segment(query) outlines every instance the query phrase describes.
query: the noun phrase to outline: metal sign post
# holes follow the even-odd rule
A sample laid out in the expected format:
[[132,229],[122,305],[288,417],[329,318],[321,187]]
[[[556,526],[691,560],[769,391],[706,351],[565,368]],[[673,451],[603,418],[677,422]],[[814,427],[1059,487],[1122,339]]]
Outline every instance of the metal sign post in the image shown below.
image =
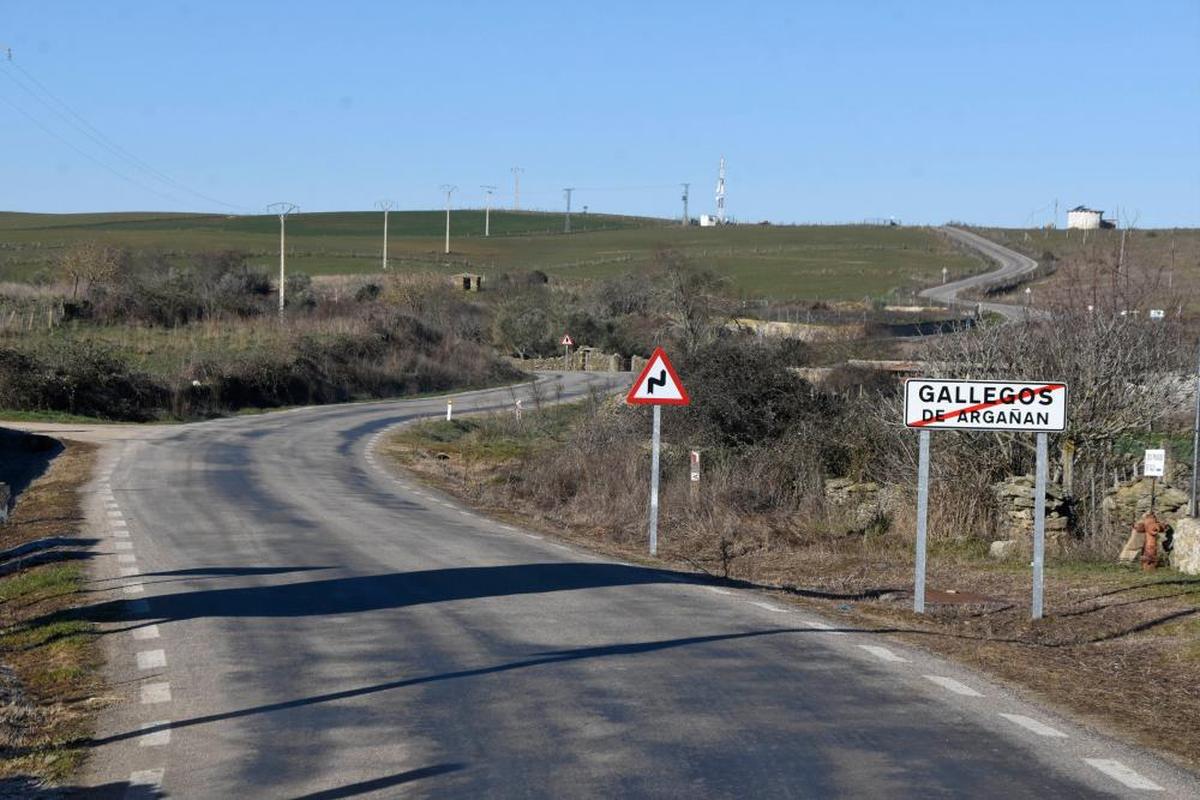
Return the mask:
[[917,504],[916,559],[914,589],[914,613],[924,613],[925,599],[926,556],[927,542],[927,525],[930,443],[930,432],[922,428],[919,433],[918,492]]
[[690,398],[662,348],[656,348],[646,365],[627,394],[626,402],[635,405],[653,405],[652,441],[651,446],[651,471],[648,532],[649,538],[649,551],[651,555],[657,555],[660,469],[661,411],[662,405],[689,405]]
[[1045,540],[1045,507],[1047,476],[1048,438],[1046,432],[1037,432],[1036,439],[1035,496],[1033,558],[1032,566],[1033,576],[1031,615],[1034,620],[1042,619],[1044,608],[1044,562]]
[[925,602],[929,452],[929,431],[933,429],[1000,430],[1035,433],[1037,458],[1035,473],[1034,503],[1032,619],[1041,619],[1044,612],[1044,569],[1046,492],[1048,468],[1048,433],[1065,431],[1068,387],[1060,382],[971,381],[942,379],[909,379],[905,385],[905,425],[919,430],[918,499],[914,612],[923,614]]
[[569,334],[565,334],[560,342],[564,347],[564,371],[570,371],[570,348],[574,343],[572,338]]
[[649,505],[649,551],[652,556],[657,555],[657,535],[659,500],[661,415],[661,405],[654,405],[653,412],[651,462],[651,481]]
[[1194,518],[1200,517],[1200,497],[1198,497],[1198,487],[1200,487],[1200,346],[1198,346],[1198,352],[1196,382],[1195,413],[1194,424],[1191,487],[1190,515]]

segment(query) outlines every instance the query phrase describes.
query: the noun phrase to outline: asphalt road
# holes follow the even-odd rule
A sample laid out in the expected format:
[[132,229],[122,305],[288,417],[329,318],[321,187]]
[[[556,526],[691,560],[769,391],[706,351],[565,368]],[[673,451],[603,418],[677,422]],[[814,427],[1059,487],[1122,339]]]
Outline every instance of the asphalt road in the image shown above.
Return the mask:
[[[1200,782],[1153,757],[1100,736],[967,670],[760,593],[715,585],[688,574],[614,562],[481,517],[394,475],[370,448],[387,425],[444,413],[444,398],[307,409],[174,427],[78,429],[74,435],[107,441],[90,502],[101,544],[95,559],[95,595],[83,613],[102,623],[116,697],[101,721],[86,779],[88,797],[273,798],[417,797],[586,798],[596,797],[833,798],[1200,796]],[[512,406],[509,389],[457,397],[458,411]],[[563,396],[580,394],[604,375],[566,377]]]
[[1010,320],[1022,319],[1031,314],[1040,316],[1041,312],[1029,309],[1024,306],[991,302],[978,302],[960,299],[959,295],[966,290],[982,288],[993,284],[1011,281],[1012,279],[1034,271],[1038,265],[1035,260],[971,232],[948,226],[941,229],[951,238],[979,252],[998,265],[995,270],[926,289],[920,292],[920,296],[951,306],[979,307],[984,310],[999,314]]

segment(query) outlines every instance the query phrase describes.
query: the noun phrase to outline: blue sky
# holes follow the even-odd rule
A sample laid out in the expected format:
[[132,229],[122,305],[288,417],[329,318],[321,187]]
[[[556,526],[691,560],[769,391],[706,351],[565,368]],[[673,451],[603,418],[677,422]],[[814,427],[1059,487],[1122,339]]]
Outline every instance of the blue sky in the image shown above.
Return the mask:
[[[35,211],[138,210],[259,211],[272,200],[290,200],[306,210],[366,209],[383,196],[406,208],[438,207],[441,183],[459,185],[456,204],[482,206],[481,184],[496,184],[499,204],[512,203],[512,165],[522,166],[522,206],[561,209],[563,186],[580,187],[573,204],[603,211],[669,215],[679,213],[679,182],[692,182],[692,214],[711,212],[718,157],[728,158],[728,211],[739,220],[831,222],[890,216],[919,224],[952,220],[1017,226],[1048,221],[1056,197],[1062,210],[1082,202],[1149,226],[1200,226],[1200,2],[879,2],[638,3],[491,2],[171,2],[6,0],[0,8],[0,43],[12,48],[14,62],[0,62],[0,209]],[[100,145],[72,111],[140,162],[169,177],[174,184]],[[56,114],[21,86],[45,98],[30,76],[67,105]]]

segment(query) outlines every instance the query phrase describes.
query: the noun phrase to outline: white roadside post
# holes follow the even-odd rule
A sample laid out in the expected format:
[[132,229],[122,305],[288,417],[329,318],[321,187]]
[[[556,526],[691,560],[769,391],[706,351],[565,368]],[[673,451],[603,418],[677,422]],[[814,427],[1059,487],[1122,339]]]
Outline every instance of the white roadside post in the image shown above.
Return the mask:
[[1065,431],[1068,399],[1066,384],[1061,382],[976,381],[914,378],[905,382],[905,425],[920,430],[919,457],[916,572],[914,586],[914,612],[924,612],[927,522],[929,453],[929,431],[935,429],[1031,432],[1036,434],[1036,461],[1034,502],[1032,619],[1042,619],[1044,607],[1045,499],[1048,469],[1048,433]]
[[447,400],[446,413],[445,417],[446,421],[452,421],[452,400]]
[[649,551],[652,556],[657,554],[659,499],[661,421],[661,406],[666,405],[682,406],[690,404],[690,399],[671,363],[662,348],[656,348],[642,371],[627,394],[626,402],[635,405],[653,405],[651,456],[651,472],[648,527]]

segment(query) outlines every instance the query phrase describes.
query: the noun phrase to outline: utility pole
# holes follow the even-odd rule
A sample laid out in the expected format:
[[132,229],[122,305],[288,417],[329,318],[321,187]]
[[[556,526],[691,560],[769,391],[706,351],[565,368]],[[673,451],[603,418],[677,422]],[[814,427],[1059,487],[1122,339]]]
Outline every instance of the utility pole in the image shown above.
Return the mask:
[[285,239],[286,217],[298,210],[298,205],[286,202],[278,202],[267,206],[268,212],[276,214],[280,222],[280,265],[278,309],[280,320],[283,320],[285,305],[286,268],[285,254],[286,237]]
[[492,194],[498,187],[491,185],[485,185],[480,187],[485,191],[485,237],[490,237],[490,210]]
[[520,184],[520,175],[524,170],[522,167],[515,166],[510,169],[514,177],[514,201],[513,210],[520,210],[520,200],[519,196]]
[[382,268],[385,272],[388,268],[388,214],[395,204],[390,200],[381,200],[376,202],[376,207],[383,211],[384,216],[383,237],[382,264]]
[[445,238],[445,254],[450,254],[450,224],[451,196],[457,187],[449,184],[442,184],[441,189],[446,192],[446,215]]
[[690,183],[683,183],[682,186],[683,191],[682,196],[683,213],[681,222],[684,227],[688,226],[690,221],[689,218],[688,207],[689,191]]
[[571,205],[571,199],[574,188],[564,188],[566,200],[566,213],[564,223],[564,233],[570,233],[571,229],[570,223]]

